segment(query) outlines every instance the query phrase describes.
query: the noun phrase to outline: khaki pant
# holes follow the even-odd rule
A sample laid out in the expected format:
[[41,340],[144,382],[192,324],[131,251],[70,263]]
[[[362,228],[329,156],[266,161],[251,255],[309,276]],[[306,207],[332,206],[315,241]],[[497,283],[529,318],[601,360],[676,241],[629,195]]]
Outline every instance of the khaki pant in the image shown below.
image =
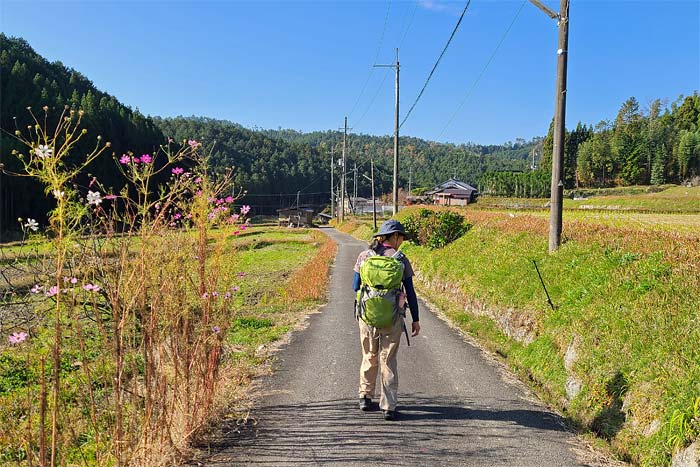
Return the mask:
[[381,390],[380,409],[385,410],[395,410],[397,405],[398,375],[397,354],[403,331],[404,318],[400,315],[392,327],[379,329],[368,325],[360,318],[359,322],[360,336],[363,356],[360,374],[359,396],[374,397],[377,375],[381,368]]

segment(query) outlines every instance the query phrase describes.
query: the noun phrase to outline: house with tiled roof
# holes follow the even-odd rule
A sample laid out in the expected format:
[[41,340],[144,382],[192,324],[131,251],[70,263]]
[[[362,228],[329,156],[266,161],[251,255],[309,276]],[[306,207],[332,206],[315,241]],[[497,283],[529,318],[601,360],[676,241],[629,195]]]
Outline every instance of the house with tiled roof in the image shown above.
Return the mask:
[[470,185],[458,179],[452,178],[432,189],[425,194],[431,196],[434,204],[447,206],[464,205],[475,202],[478,194],[478,190]]

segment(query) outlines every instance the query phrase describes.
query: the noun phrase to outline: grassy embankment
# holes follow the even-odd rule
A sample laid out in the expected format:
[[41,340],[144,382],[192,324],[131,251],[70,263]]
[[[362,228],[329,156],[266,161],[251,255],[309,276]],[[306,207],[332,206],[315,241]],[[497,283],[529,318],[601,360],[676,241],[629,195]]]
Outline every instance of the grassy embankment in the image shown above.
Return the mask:
[[[230,259],[221,265],[221,281],[237,288],[230,303],[230,321],[224,341],[224,364],[222,368],[222,382],[216,402],[220,416],[245,416],[247,389],[252,378],[264,372],[272,344],[280,339],[324,300],[329,267],[335,255],[336,244],[318,231],[262,228],[252,228],[239,237],[217,235],[217,243],[223,242]],[[24,465],[21,442],[26,426],[22,419],[18,419],[21,401],[38,392],[41,372],[35,364],[28,365],[29,361],[18,348],[7,345],[7,336],[1,336],[0,349],[0,465]],[[62,457],[67,462],[90,466],[91,451],[99,449],[91,435],[90,411],[82,404],[86,395],[82,393],[84,373],[80,371],[81,365],[96,365],[100,353],[87,338],[84,344],[93,359],[83,360],[75,342],[65,342],[62,363],[62,377],[67,395],[62,408],[73,432],[70,438],[80,440],[77,444],[62,447]],[[93,395],[98,406],[107,405],[113,390],[109,387],[100,387]],[[13,246],[4,257],[17,260],[21,250]],[[33,338],[41,339],[41,328],[33,330]],[[52,372],[48,363],[43,373],[47,379]],[[85,329],[89,331],[90,323],[84,322]]]
[[[565,242],[557,254],[547,255],[548,220],[542,215],[478,210],[468,208],[457,209],[473,227],[463,237],[439,251],[408,244],[405,250],[418,270],[419,293],[443,310],[449,319],[481,341],[483,345],[499,355],[547,401],[562,411],[573,423],[607,441],[618,457],[645,466],[668,465],[673,453],[700,436],[700,307],[700,242],[697,223],[693,231],[680,232],[669,229],[655,233],[633,224],[619,225],[565,215],[564,230]],[[371,235],[371,223],[350,221],[340,228],[364,239]],[[550,309],[531,260],[536,260],[556,308]],[[401,210],[400,219],[412,214],[417,208]],[[571,357],[565,366],[564,355]]]

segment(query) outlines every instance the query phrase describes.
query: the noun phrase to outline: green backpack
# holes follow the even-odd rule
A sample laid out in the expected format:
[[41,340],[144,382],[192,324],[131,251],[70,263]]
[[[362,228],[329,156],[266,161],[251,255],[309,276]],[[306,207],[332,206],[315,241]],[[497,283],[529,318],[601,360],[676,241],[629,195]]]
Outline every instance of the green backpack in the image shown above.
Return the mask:
[[399,295],[404,272],[403,253],[397,251],[392,257],[382,256],[371,250],[370,254],[360,266],[361,289],[357,292],[356,309],[357,315],[369,325],[378,328],[386,328],[391,326],[399,313]]

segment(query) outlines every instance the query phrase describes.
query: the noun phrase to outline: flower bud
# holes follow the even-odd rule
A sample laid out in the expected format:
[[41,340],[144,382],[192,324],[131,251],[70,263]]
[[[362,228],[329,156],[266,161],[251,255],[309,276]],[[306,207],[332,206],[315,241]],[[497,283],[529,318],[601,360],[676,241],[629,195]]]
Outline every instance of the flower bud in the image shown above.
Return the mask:
[[100,135],[98,135],[97,138],[98,141],[102,139],[102,136]]
[[31,106],[27,106],[26,109],[26,110],[31,111]]
[[78,115],[82,117],[84,115],[84,111],[82,110],[83,109],[79,110]]
[[46,113],[49,109],[49,107],[45,105],[43,108],[43,109]]
[[82,129],[81,134],[86,134],[87,132],[87,130],[86,129]]
[[105,147],[109,148],[110,146],[111,148],[111,142],[106,142]]
[[16,130],[15,133],[16,136],[20,136],[21,134],[22,133],[18,130]]

